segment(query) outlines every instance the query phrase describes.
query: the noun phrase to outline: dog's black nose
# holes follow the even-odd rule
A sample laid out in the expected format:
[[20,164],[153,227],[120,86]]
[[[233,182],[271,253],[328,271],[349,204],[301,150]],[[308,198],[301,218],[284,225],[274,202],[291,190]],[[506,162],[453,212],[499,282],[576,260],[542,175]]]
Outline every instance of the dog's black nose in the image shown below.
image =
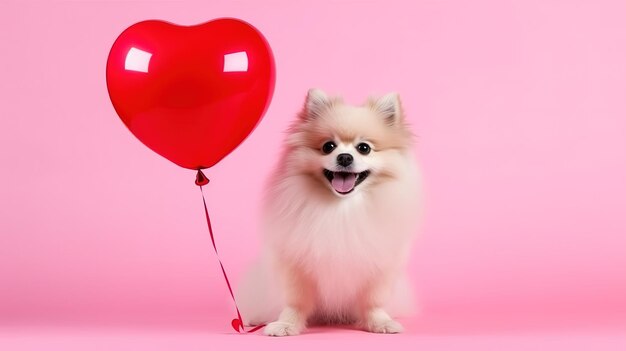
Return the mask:
[[353,162],[353,158],[351,154],[346,153],[342,153],[337,156],[337,161],[338,165],[345,167],[349,166]]

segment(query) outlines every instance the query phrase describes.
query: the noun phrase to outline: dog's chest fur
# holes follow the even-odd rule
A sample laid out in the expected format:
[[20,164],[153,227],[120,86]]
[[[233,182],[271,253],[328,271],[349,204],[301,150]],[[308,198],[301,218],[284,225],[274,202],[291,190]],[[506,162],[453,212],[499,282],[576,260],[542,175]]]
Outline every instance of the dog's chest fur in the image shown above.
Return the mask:
[[290,199],[289,214],[280,217],[281,225],[272,227],[284,228],[284,232],[276,234],[275,239],[280,240],[278,246],[284,258],[312,280],[316,286],[320,306],[331,312],[341,312],[355,304],[363,290],[397,267],[402,260],[403,248],[408,246],[408,234],[402,232],[402,228],[406,228],[403,211],[394,208],[392,204],[376,202],[369,194],[354,194],[358,196],[333,203],[319,202],[312,198]]

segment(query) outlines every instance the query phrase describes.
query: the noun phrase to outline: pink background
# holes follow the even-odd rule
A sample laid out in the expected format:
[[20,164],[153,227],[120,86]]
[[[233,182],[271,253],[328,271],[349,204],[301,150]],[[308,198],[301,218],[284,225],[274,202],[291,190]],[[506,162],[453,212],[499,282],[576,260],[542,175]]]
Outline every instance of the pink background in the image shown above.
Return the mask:
[[[215,342],[285,346],[304,340],[342,344],[351,337],[369,346],[393,340],[426,347],[527,348],[541,340],[550,349],[596,346],[625,347],[626,307],[626,3],[622,1],[278,1],[126,2],[0,2],[0,261],[0,325],[4,325],[4,340],[15,349],[59,345],[99,345],[104,349],[132,345],[134,349],[174,346],[205,349]],[[307,89],[314,86],[344,95],[349,102],[360,103],[367,95],[398,91],[419,139],[416,149],[424,174],[426,214],[411,268],[423,309],[421,318],[405,321],[408,333],[395,337],[368,335],[362,332],[323,329],[287,342],[230,335],[229,322],[233,312],[205,226],[200,195],[191,172],[168,162],[136,141],[115,115],[106,91],[104,71],[109,47],[124,28],[143,19],[164,19],[181,24],[194,24],[225,15],[247,20],[263,32],[274,49],[278,78],[273,102],[258,129],[234,152],[206,174],[213,180],[206,190],[221,256],[233,281],[237,280],[258,251],[258,205],[263,183],[276,161],[283,130],[301,106]],[[160,338],[123,331],[146,327],[177,331]],[[101,332],[77,332],[77,326],[107,326],[116,330],[115,338]]]

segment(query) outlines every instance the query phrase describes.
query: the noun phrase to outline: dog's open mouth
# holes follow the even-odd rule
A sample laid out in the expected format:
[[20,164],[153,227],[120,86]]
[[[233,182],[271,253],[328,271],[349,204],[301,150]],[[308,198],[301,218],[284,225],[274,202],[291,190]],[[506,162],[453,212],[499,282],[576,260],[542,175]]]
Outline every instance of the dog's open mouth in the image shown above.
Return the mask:
[[369,170],[364,171],[359,173],[347,172],[335,172],[325,169],[324,169],[323,173],[330,183],[334,190],[338,193],[343,195],[349,193],[369,176],[370,172]]

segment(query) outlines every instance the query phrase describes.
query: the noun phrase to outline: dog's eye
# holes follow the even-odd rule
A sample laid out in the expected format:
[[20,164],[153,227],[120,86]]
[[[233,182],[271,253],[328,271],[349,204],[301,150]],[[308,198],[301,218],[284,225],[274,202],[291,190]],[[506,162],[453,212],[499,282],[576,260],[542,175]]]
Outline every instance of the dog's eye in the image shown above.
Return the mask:
[[362,154],[365,155],[369,154],[371,150],[371,148],[368,144],[364,143],[361,143],[356,146],[357,151]]
[[328,141],[322,146],[322,150],[325,154],[329,154],[336,148],[336,144],[334,142],[330,141]]

